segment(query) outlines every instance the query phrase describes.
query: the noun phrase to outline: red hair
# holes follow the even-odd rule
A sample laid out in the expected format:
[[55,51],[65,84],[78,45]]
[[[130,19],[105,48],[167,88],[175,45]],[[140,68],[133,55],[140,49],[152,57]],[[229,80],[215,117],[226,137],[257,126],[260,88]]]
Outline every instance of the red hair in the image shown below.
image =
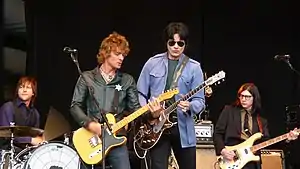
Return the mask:
[[129,48],[129,44],[125,37],[115,32],[114,32],[111,34],[103,40],[99,49],[97,56],[98,64],[100,64],[104,62],[105,58],[109,57],[110,53],[113,51],[117,51],[117,49],[119,49],[121,53],[126,57],[130,50]]
[[31,99],[30,103],[32,103],[33,104],[37,96],[37,82],[35,78],[28,76],[24,76],[20,78],[17,84],[15,93],[15,97],[17,98],[19,97],[18,95],[18,91],[21,86],[27,83],[29,83],[31,85],[33,93],[34,94]]

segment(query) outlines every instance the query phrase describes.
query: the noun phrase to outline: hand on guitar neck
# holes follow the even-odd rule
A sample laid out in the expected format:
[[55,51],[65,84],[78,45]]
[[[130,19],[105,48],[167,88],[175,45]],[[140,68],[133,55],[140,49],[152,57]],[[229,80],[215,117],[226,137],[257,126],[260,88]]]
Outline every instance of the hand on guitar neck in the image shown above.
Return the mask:
[[287,142],[288,142],[292,140],[296,140],[298,137],[299,136],[299,132],[297,132],[297,128],[295,128],[295,129],[290,131],[287,137]]
[[[180,101],[178,105],[179,109],[180,107],[183,112],[187,112],[189,110],[190,106],[190,102],[186,100],[187,101]],[[181,97],[183,97],[185,96],[181,94]]]
[[209,86],[205,87],[205,88],[204,92],[205,90],[205,95],[208,99],[209,96],[210,98],[213,92],[211,87]]

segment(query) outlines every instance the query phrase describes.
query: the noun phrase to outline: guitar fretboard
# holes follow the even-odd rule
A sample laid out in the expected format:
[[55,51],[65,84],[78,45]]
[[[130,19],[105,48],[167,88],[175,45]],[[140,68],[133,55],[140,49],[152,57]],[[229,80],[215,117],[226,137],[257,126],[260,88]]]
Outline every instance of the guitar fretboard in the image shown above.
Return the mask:
[[126,117],[121,120],[113,125],[112,128],[112,132],[114,133],[120,129],[125,126],[132,121],[137,118],[144,113],[148,111],[148,109],[147,105],[146,105],[142,107],[133,113]]
[[[269,140],[253,146],[250,148],[252,152],[254,152],[266,147],[279,142],[284,140],[288,138],[288,134],[290,133],[287,133],[282,135]],[[297,132],[299,132],[300,131],[298,128]]]
[[185,101],[189,99],[194,95],[203,89],[206,85],[206,83],[204,82],[196,88],[191,91],[175,102],[167,108],[164,112],[165,115],[167,115],[171,113],[175,110],[176,110],[178,105],[180,101]]

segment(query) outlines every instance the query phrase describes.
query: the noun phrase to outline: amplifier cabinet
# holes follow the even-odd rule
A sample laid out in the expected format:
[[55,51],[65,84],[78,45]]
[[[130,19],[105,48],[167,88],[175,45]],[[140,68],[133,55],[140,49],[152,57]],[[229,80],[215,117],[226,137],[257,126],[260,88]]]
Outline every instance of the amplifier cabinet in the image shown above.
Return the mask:
[[284,152],[282,150],[264,149],[265,150],[261,150],[261,168],[264,169],[285,169],[285,167]]
[[[197,145],[196,154],[196,169],[214,169],[214,165],[217,160],[217,157],[215,153],[215,150],[213,145]],[[218,169],[218,167],[216,168]]]

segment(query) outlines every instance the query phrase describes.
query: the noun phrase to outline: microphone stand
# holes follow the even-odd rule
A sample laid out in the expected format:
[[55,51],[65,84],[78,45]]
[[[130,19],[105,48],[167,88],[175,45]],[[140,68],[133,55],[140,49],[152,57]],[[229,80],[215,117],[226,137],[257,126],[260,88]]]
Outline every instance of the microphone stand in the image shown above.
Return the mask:
[[[100,112],[101,116],[101,117],[104,121],[106,125],[101,125],[101,131],[102,149],[102,169],[105,169],[105,135],[106,131],[110,134],[112,133],[112,129],[109,123],[107,118],[106,118],[105,114],[102,109],[101,110],[99,104],[96,100],[94,94],[94,89],[88,81],[83,75],[78,62],[77,55],[77,51],[75,55],[74,52],[70,52],[70,55],[73,61],[77,67],[79,73],[86,83],[86,84],[88,88],[89,93],[94,103],[97,107]],[[96,118],[98,121],[100,124],[100,119],[98,118]],[[92,168],[94,168],[93,166],[92,164]]]
[[300,72],[295,69],[291,64],[289,60],[290,59],[285,59],[284,62],[288,64],[289,68],[293,71],[300,77]]
[[[300,72],[295,69],[290,62],[289,59],[287,59],[283,60],[283,61],[288,64],[289,68],[293,71],[300,77]],[[291,146],[289,143],[287,146],[287,154],[286,152],[287,156],[287,160],[290,160],[291,162]],[[287,167],[289,168],[292,168],[292,165],[290,164],[289,163]],[[290,120],[287,120],[287,123],[289,123],[291,119],[290,118],[290,117],[287,118]],[[289,116],[288,114],[287,116]]]

